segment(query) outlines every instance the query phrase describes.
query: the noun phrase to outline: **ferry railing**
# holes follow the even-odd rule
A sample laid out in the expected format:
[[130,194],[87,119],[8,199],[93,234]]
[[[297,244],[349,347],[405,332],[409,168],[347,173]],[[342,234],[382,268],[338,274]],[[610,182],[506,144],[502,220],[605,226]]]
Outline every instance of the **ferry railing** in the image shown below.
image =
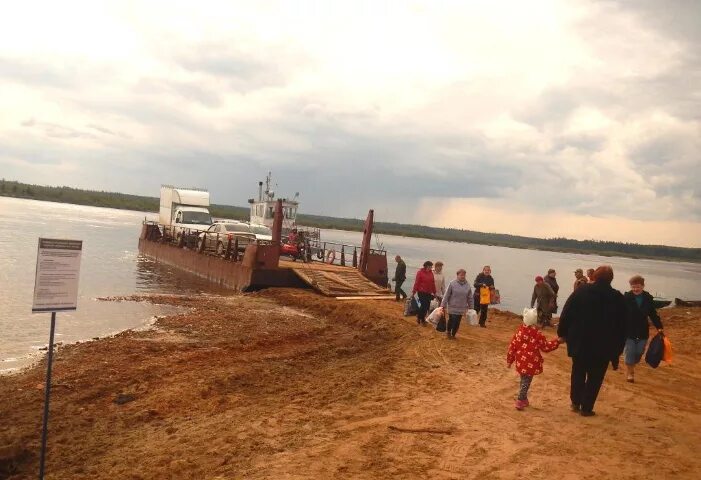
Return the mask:
[[[194,250],[201,254],[216,255],[233,262],[241,261],[247,245],[251,244],[264,245],[272,244],[274,242],[252,238],[250,235],[233,233],[229,234],[211,233],[200,230],[184,227],[165,226],[153,221],[144,221],[144,224],[153,226],[147,230],[147,240],[173,244],[181,248],[186,248]],[[315,242],[317,237],[307,237],[310,241],[305,240],[305,247],[308,252],[307,261],[317,260],[329,264],[357,267],[360,259],[361,246],[335,242]],[[370,249],[370,253],[374,255],[386,255],[386,251],[379,249]]]
[[[320,242],[316,255],[317,259],[325,263],[332,264],[357,267],[359,260],[361,250],[360,246],[334,242]],[[369,249],[371,254],[387,255],[385,250]]]
[[[185,227],[164,226],[154,221],[146,221],[142,222],[147,226],[146,240],[174,245],[180,248],[186,248],[207,255],[217,255],[233,262],[241,261],[247,245],[252,244],[270,244],[271,242],[256,239],[246,234],[233,234],[210,233],[201,230]],[[223,248],[219,248],[220,243]]]

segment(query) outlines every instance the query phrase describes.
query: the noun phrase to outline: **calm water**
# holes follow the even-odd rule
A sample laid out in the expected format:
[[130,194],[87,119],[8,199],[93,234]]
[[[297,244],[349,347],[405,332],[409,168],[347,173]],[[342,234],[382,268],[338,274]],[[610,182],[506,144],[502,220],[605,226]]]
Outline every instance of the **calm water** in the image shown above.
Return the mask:
[[[549,268],[555,268],[560,289],[560,305],[564,304],[564,300],[573,290],[574,270],[592,268],[605,264],[613,266],[614,272],[614,287],[624,291],[628,289],[627,280],[636,273],[646,278],[646,289],[655,295],[671,298],[676,297],[701,300],[701,264],[681,263],[623,258],[517,249],[413,238],[379,235],[373,240],[373,247],[380,243],[388,250],[390,279],[396,266],[394,259],[395,254],[401,255],[407,264],[407,280],[402,289],[410,293],[415,273],[426,260],[443,261],[446,280],[453,279],[457,270],[463,267],[468,273],[467,278],[472,282],[485,265],[490,265],[496,285],[501,295],[501,308],[520,313],[530,304],[535,275],[544,276]],[[360,244],[362,237],[360,233],[331,230],[324,232],[324,238],[350,244]]]
[[171,312],[172,308],[151,305],[145,303],[96,301],[97,297],[143,293],[192,293],[217,291],[205,281],[139,257],[137,245],[143,213],[0,197],[0,276],[0,372],[7,372],[27,364],[30,356],[48,343],[50,317],[49,313],[31,314],[38,237],[83,239],[78,308],[75,312],[61,312],[57,314],[56,342],[68,343],[114,333],[125,329],[146,326],[154,316]]
[[[224,293],[203,280],[170,267],[157,264],[139,256],[137,246],[143,213],[0,197],[0,296],[0,371],[10,371],[28,363],[28,358],[48,342],[50,314],[31,314],[38,237],[81,239],[83,244],[78,311],[57,314],[56,341],[69,343],[146,325],[156,315],[168,313],[169,309],[142,303],[96,301],[96,297],[145,293]],[[549,267],[557,269],[562,296],[571,292],[574,269],[609,264],[615,269],[615,286],[621,290],[627,287],[626,279],[638,272],[646,277],[648,290],[663,296],[701,299],[701,265],[523,250],[381,235],[377,238],[389,252],[391,277],[395,267],[394,254],[401,254],[408,266],[408,279],[404,290],[410,290],[415,272],[426,259],[444,261],[447,278],[452,278],[457,268],[465,268],[472,280],[486,263],[491,265],[494,277],[501,294],[503,308],[518,312],[529,303],[534,275],[545,273]],[[324,240],[360,245],[361,233],[330,230],[322,233]]]

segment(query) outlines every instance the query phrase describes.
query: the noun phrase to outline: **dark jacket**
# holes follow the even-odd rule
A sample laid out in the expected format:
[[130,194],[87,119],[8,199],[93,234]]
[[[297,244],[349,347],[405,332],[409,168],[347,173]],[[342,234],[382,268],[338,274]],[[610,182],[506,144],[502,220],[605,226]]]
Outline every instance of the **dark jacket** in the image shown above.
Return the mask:
[[406,280],[406,265],[404,261],[403,260],[399,260],[395,272],[394,280],[398,282],[402,282]]
[[558,295],[559,287],[556,278],[550,277],[549,275],[545,275],[543,278],[545,283],[547,283],[552,289],[556,297]]
[[531,302],[531,309],[534,306],[537,300],[539,309],[547,313],[551,313],[554,307],[555,301],[555,294],[549,284],[544,282],[540,283],[536,283],[534,286]]
[[623,350],[625,342],[625,325],[626,305],[623,295],[606,283],[600,282],[594,282],[580,287],[570,295],[565,304],[559,320],[557,335],[566,339],[568,355],[586,360],[602,360],[607,361],[618,359]]
[[430,294],[435,295],[436,293],[435,282],[432,270],[419,269],[416,275],[412,293],[417,292]]
[[648,317],[657,329],[663,329],[662,323],[654,305],[653,296],[646,291],[641,292],[642,300],[642,304],[639,308],[636,301],[636,295],[631,291],[624,294],[627,309],[626,322],[626,337],[636,339],[647,339],[649,335]]
[[474,301],[475,305],[480,305],[480,288],[483,283],[489,287],[494,287],[494,278],[490,275],[486,275],[483,273],[479,273],[476,278],[473,284],[475,288],[474,293]]
[[481,274],[478,274],[473,285],[477,291],[478,292],[479,291],[479,287],[483,284],[487,285],[489,287],[493,287],[494,285],[494,280],[492,276],[490,275],[486,275],[483,273],[479,273]]
[[552,289],[554,293],[554,297],[552,307],[552,313],[556,313],[558,309],[558,304],[557,300],[559,288],[556,278],[550,277],[547,273],[544,277],[544,283],[548,284]]

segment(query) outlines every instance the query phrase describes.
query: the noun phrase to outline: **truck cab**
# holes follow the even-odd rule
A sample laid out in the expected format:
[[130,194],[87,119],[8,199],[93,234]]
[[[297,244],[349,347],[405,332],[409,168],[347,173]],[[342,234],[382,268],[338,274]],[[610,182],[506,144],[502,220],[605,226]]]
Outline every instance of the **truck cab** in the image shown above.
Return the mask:
[[196,242],[197,233],[208,229],[213,222],[209,210],[210,203],[208,191],[199,189],[186,189],[163,184],[161,188],[159,218],[160,223],[168,234],[178,241],[183,234],[187,237],[194,236]]

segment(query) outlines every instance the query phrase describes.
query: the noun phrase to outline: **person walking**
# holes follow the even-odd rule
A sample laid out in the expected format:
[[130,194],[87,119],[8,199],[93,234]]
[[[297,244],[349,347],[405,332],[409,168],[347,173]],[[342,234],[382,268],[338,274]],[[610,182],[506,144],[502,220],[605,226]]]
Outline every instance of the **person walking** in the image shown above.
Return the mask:
[[448,316],[446,332],[448,339],[454,339],[459,328],[462,317],[468,310],[474,307],[472,291],[470,284],[466,279],[466,270],[461,269],[456,272],[456,278],[450,282],[444,295],[441,304]]
[[573,291],[576,291],[579,287],[588,283],[588,279],[584,276],[583,271],[580,267],[574,271],[575,277],[575,279],[573,287]]
[[591,416],[595,414],[593,409],[609,363],[616,369],[625,343],[625,324],[626,306],[623,294],[610,286],[614,276],[611,266],[600,266],[593,273],[594,283],[582,286],[570,295],[563,308],[557,332],[560,340],[567,343],[568,356],[572,358],[570,397],[572,411],[578,412],[583,416]]
[[587,283],[594,283],[594,280],[593,275],[595,271],[594,269],[590,268],[588,269],[587,270]]
[[516,370],[520,376],[520,386],[515,408],[520,411],[529,406],[528,393],[534,376],[543,373],[543,358],[540,351],[549,352],[558,348],[560,339],[547,340],[536,325],[537,319],[531,310],[525,309],[523,317],[523,323],[513,336],[507,351],[507,368],[511,368],[512,363],[516,362]]
[[486,328],[487,313],[489,305],[489,299],[486,303],[482,300],[489,298],[488,293],[486,296],[480,295],[483,288],[489,289],[494,288],[495,283],[491,274],[491,270],[490,266],[484,266],[482,272],[478,274],[475,280],[474,285],[475,288],[474,299],[475,310],[479,313],[479,327]]
[[395,283],[395,291],[396,301],[400,301],[400,296],[402,300],[407,299],[407,295],[401,287],[406,280],[406,265],[400,255],[395,255],[395,260],[397,264],[393,280]]
[[659,333],[663,333],[663,325],[654,305],[653,298],[651,294],[644,290],[644,277],[635,274],[629,281],[631,290],[624,294],[627,309],[626,322],[626,334],[624,359],[627,372],[627,381],[633,383],[635,366],[641,360],[649,335],[649,328],[648,319],[652,322]]
[[445,282],[445,277],[442,271],[443,266],[443,262],[437,261],[434,265],[433,271],[436,291],[436,296],[438,301],[441,302],[444,295],[446,289]]
[[537,301],[537,323],[541,328],[549,326],[552,326],[552,313],[554,308],[555,294],[550,285],[544,281],[543,277],[536,275],[530,307],[533,308]]
[[556,270],[552,268],[548,270],[547,274],[544,278],[544,282],[548,284],[552,289],[554,293],[554,297],[553,306],[551,314],[553,313],[557,313],[558,308],[557,299],[558,295],[559,287],[558,283],[556,279]]
[[430,305],[430,303],[436,293],[435,282],[432,269],[433,264],[430,260],[423,263],[423,268],[418,271],[417,272],[412,292],[412,297],[418,293],[419,301],[420,305],[417,314],[417,324],[422,325],[426,325],[426,315]]

